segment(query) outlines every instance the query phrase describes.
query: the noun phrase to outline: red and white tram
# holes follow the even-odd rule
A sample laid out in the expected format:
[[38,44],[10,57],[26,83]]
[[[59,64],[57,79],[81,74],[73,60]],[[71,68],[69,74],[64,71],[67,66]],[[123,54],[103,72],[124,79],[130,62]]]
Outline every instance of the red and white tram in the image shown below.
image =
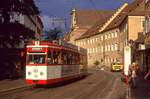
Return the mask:
[[85,49],[81,48],[78,47],[69,43],[64,42],[60,40],[59,41],[51,42],[42,42],[36,41],[31,44],[29,44],[27,45],[26,62],[26,82],[29,84],[42,84],[42,85],[46,84],[50,84],[57,83],[72,79],[84,76],[87,74],[87,67],[86,69],[87,63],[87,52]]

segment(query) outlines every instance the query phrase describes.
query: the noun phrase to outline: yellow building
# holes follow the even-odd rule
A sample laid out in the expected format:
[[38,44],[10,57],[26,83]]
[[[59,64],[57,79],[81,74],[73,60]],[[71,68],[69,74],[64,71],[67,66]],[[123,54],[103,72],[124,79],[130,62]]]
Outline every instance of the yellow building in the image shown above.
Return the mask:
[[116,10],[111,17],[107,18],[104,22],[104,20],[100,20],[94,25],[87,31],[77,38],[74,41],[76,45],[86,48],[88,53],[88,63],[89,67],[90,67],[94,66],[94,62],[97,61],[98,61],[103,65],[110,67],[110,64],[113,62],[119,61],[119,62],[123,63],[123,57],[124,47],[129,44],[129,41],[136,41],[138,38],[138,34],[143,32],[144,30],[144,28],[143,23],[145,22],[143,1],[141,0],[137,0],[135,1],[129,5],[126,3]]

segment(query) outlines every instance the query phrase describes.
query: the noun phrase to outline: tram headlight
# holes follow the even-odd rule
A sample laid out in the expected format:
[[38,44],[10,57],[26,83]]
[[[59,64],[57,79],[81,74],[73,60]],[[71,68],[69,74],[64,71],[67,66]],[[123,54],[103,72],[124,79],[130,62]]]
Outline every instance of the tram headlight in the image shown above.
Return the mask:
[[40,75],[43,76],[45,74],[42,72],[40,72]]

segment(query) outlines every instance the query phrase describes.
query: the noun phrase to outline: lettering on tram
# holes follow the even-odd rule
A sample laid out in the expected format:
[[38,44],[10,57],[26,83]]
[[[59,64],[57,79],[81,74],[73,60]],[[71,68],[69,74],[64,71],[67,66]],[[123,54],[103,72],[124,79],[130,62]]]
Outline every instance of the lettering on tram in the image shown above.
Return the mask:
[[26,70],[26,82],[29,84],[45,84],[58,83],[66,80],[73,79],[78,77],[82,77],[87,75],[87,51],[84,49],[63,41],[59,40],[57,44],[56,40],[55,42],[34,42],[32,43],[27,45]]

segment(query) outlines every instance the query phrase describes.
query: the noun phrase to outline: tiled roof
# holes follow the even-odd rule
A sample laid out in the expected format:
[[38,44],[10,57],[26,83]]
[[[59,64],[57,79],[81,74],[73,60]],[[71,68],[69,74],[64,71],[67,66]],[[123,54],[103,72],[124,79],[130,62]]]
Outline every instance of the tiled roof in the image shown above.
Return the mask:
[[[144,9],[141,9],[143,5],[140,4],[145,0],[136,0],[127,7],[113,20],[107,27],[104,31],[105,31],[118,27],[123,21],[126,17],[127,15],[131,15],[138,16],[144,15],[145,12]],[[140,7],[140,9],[136,10],[137,7]]]
[[[83,37],[87,37],[91,35],[90,33],[93,32],[94,34],[94,31],[99,29],[99,27],[103,26],[103,25],[106,21],[107,20],[114,14],[114,11],[107,11],[104,10],[96,12],[99,13],[99,17],[95,20],[98,20],[94,23],[96,24],[91,27],[93,28],[91,28],[85,33],[80,37],[82,38]],[[91,18],[90,20],[92,21],[96,19]]]
[[[141,10],[143,9],[138,10],[140,9],[136,10],[137,6],[138,7],[142,8],[140,4],[144,1],[142,0],[136,0],[132,3],[122,11],[120,12],[122,13],[118,14],[118,16],[105,28],[102,32],[118,27],[123,21],[126,17],[128,15],[144,15],[145,13],[145,12]],[[106,21],[107,23],[107,19],[105,20],[99,20],[102,21],[97,23],[99,24],[96,24],[85,33],[80,37],[76,40],[86,38],[91,36],[96,35],[100,33],[102,33],[98,31],[100,30],[99,29],[103,26]]]
[[[136,16],[140,16],[145,14],[145,12],[143,8],[142,10],[143,6],[143,3],[142,5],[140,4],[144,2],[144,0],[136,0],[132,3],[121,12],[111,23],[105,30],[106,31],[113,28],[118,27],[120,25],[127,15],[129,15],[132,16],[130,15]],[[139,7],[139,8],[137,11],[136,8],[137,8]]]
[[76,15],[77,25],[78,27],[87,26],[93,26],[98,20],[103,19],[108,16],[112,15],[113,11],[107,10],[101,10],[87,9],[77,9],[76,11]]

